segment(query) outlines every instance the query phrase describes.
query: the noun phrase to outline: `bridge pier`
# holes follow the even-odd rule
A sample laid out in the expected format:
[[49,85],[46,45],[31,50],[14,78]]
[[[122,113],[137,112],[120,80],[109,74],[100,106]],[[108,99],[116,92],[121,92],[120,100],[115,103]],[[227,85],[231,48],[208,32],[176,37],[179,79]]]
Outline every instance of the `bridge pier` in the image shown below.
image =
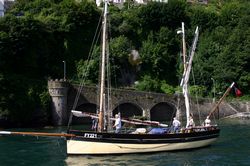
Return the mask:
[[145,109],[144,107],[143,112],[143,117],[145,117],[150,120],[150,110],[149,109]]
[[58,126],[67,125],[68,120],[67,109],[67,98],[69,86],[68,82],[67,82],[63,80],[59,80],[55,79],[57,80],[50,80],[48,81],[48,85],[49,93],[52,99],[51,105],[52,117],[52,121],[53,125]]

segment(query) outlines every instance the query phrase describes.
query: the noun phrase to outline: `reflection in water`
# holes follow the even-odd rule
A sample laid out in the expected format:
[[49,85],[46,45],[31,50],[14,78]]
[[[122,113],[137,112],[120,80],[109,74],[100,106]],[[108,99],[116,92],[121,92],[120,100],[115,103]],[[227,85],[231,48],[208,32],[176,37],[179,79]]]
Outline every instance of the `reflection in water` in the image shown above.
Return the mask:
[[128,155],[117,155],[91,156],[68,156],[66,160],[67,165],[70,166],[93,166],[115,166],[120,165],[120,166],[124,165],[124,166],[128,165],[137,166],[141,166],[144,162],[145,164],[143,165],[154,165],[155,163],[151,161],[150,160],[150,155],[140,154],[142,155],[134,155],[130,154]]
[[87,165],[85,166],[90,165],[97,165],[101,163],[104,165],[105,165],[105,162],[102,160],[105,160],[101,157],[97,157],[85,156],[68,156],[66,160],[67,165],[70,166],[78,166]]
[[200,163],[210,163],[210,158],[206,156],[201,156],[198,158],[194,159],[194,156],[198,156],[200,151],[196,150],[192,150],[187,153],[188,152],[166,152],[150,154],[134,154],[120,155],[88,156],[68,156],[65,162],[69,166],[143,166],[141,165],[148,166],[154,166],[179,165],[186,166],[194,164],[201,165],[203,165]]

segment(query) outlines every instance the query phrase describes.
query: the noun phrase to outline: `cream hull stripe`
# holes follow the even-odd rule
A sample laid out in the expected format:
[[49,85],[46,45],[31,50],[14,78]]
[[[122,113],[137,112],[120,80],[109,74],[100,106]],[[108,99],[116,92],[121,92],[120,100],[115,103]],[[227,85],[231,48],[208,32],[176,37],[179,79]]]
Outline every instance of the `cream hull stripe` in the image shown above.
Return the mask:
[[67,140],[67,153],[70,154],[113,154],[134,153],[143,153],[150,152],[167,151],[180,150],[196,148],[207,146],[213,143],[217,138],[212,138],[210,139],[202,140],[190,142],[176,143],[172,143],[152,144],[128,144],[122,143],[124,144],[116,143],[111,143],[95,142],[81,141],[71,140]]

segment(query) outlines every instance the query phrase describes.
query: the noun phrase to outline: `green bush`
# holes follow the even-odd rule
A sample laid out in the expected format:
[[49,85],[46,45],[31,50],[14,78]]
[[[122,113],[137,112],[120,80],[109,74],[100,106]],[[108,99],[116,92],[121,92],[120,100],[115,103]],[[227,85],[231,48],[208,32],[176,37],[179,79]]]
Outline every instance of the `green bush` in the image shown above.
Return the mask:
[[161,86],[161,90],[165,93],[171,95],[175,93],[175,88],[172,86],[168,84],[164,81],[162,81]]
[[189,92],[191,96],[205,97],[206,96],[207,88],[204,86],[192,85],[194,86],[190,86],[189,88]]
[[160,92],[161,92],[161,86],[158,80],[155,80],[151,78],[152,77],[145,75],[147,76],[145,76],[138,82],[139,83],[135,85],[136,90],[145,91]]

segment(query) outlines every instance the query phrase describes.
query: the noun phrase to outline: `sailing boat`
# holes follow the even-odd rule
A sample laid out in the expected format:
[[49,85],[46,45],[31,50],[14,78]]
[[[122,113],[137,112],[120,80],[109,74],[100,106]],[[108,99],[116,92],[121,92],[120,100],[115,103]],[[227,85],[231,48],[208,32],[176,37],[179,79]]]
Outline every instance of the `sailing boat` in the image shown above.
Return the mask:
[[[191,127],[187,124],[190,124],[190,111],[188,89],[189,76],[191,70],[194,53],[198,39],[198,27],[196,28],[194,41],[192,47],[191,52],[186,62],[185,48],[184,23],[182,25],[182,30],[177,32],[183,34],[183,60],[184,68],[181,85],[185,101],[187,125],[178,132],[171,132],[169,126],[153,121],[144,121],[136,119],[129,120],[123,119],[122,122],[150,126],[155,126],[159,127],[157,132],[153,131],[154,127],[151,131],[148,131],[144,128],[137,129],[133,132],[115,133],[110,131],[111,125],[107,125],[106,120],[110,121],[114,120],[107,111],[105,103],[105,75],[106,47],[106,37],[107,23],[108,3],[106,0],[104,4],[103,35],[101,70],[101,78],[99,100],[99,110],[98,115],[74,110],[71,111],[71,116],[69,121],[71,121],[72,116],[84,117],[88,116],[99,120],[97,131],[72,130],[69,127],[67,133],[51,133],[29,132],[0,131],[0,135],[25,135],[34,136],[57,137],[63,137],[67,138],[67,154],[88,154],[92,155],[97,154],[118,154],[141,153],[166,151],[183,150],[203,147],[211,145],[219,136],[220,130],[217,125],[211,125]],[[215,112],[222,101],[233,87],[235,83],[232,83],[207,117],[208,118]]]
[[[117,154],[140,153],[153,152],[166,151],[190,149],[204,147],[212,144],[218,138],[220,130],[217,125],[203,126],[188,128],[188,126],[184,127],[181,132],[173,133],[168,132],[168,128],[163,124],[151,122],[152,121],[146,122],[137,120],[127,121],[129,123],[140,124],[147,125],[156,124],[166,130],[162,133],[155,133],[140,129],[141,132],[123,133],[118,133],[110,132],[104,123],[105,115],[110,115],[105,108],[105,75],[106,43],[106,33],[107,25],[106,27],[108,8],[107,0],[104,4],[103,34],[102,40],[101,75],[99,102],[99,111],[98,115],[85,113],[80,111],[72,110],[72,116],[84,117],[88,116],[99,120],[97,131],[68,130],[67,145],[67,154]],[[184,68],[183,77],[180,85],[182,88],[185,100],[187,124],[189,123],[189,107],[188,84],[190,72],[191,70],[195,47],[198,39],[198,26],[195,33],[195,37],[188,63],[184,62]],[[184,24],[183,24],[181,33],[182,33],[184,39]],[[111,118],[108,120],[115,120]]]
[[[119,154],[140,153],[168,151],[191,149],[203,147],[211,145],[219,136],[220,130],[218,126],[209,124],[209,125],[204,126],[189,127],[190,121],[190,111],[188,89],[189,76],[192,66],[192,62],[197,41],[198,41],[198,27],[196,28],[194,40],[191,51],[186,63],[185,49],[186,51],[185,40],[184,23],[182,23],[182,30],[177,32],[182,34],[183,38],[183,59],[184,69],[180,86],[181,86],[185,101],[187,125],[181,128],[181,131],[177,132],[170,132],[168,126],[154,121],[144,121],[136,119],[129,120],[123,119],[123,123],[128,123],[160,127],[160,132],[152,132],[152,130],[148,132],[145,128],[139,128],[134,132],[118,133],[110,132],[111,125],[104,124],[106,119],[110,121],[115,119],[110,117],[110,113],[107,113],[105,102],[105,72],[106,50],[106,33],[107,25],[106,27],[108,9],[107,0],[104,3],[103,35],[101,70],[101,78],[99,100],[99,111],[98,115],[74,110],[71,111],[71,115],[70,122],[72,117],[73,116],[84,117],[88,116],[99,120],[97,131],[92,131],[72,130],[69,127],[67,133],[51,133],[29,132],[0,131],[0,135],[25,135],[34,136],[57,137],[63,137],[67,138],[67,154],[88,154],[92,155],[97,154]],[[222,101],[227,95],[234,85],[233,82],[206,118],[208,118],[215,112]]]

